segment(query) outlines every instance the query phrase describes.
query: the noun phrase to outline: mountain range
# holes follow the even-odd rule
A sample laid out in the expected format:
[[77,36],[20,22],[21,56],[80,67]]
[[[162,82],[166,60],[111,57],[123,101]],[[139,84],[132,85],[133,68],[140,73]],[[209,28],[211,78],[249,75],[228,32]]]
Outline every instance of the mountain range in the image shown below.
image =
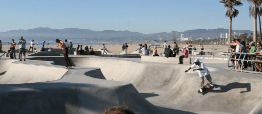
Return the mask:
[[[100,41],[107,42],[117,42],[121,43],[126,42],[131,40],[134,42],[139,42],[147,40],[157,40],[160,38],[168,40],[168,39],[172,39],[171,32],[163,32],[159,33],[145,34],[137,32],[125,31],[115,31],[113,30],[95,31],[87,29],[70,28],[60,29],[53,29],[46,27],[40,27],[38,28],[31,29],[25,30],[12,30],[5,32],[0,32],[0,38],[4,41],[11,41],[11,39],[19,39],[21,35],[22,36],[26,39],[33,39],[36,41],[54,41],[54,39],[68,39],[74,41],[83,41],[82,38],[85,41],[102,42]],[[179,39],[181,34],[184,34],[184,37],[191,37],[192,39],[201,38],[205,39],[209,37],[211,37],[215,38],[220,37],[221,32],[222,33],[228,33],[228,29],[219,28],[217,29],[200,29],[188,30],[183,32],[179,32],[178,31],[177,36]],[[232,32],[241,33],[247,33],[249,34],[253,32],[249,30],[232,30]]]

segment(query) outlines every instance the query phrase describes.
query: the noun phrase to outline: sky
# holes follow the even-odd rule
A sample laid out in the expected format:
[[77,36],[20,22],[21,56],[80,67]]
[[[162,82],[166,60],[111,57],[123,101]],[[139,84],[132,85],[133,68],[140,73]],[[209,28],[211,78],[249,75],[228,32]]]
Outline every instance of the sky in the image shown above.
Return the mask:
[[[97,31],[110,30],[123,31],[127,30],[132,32],[151,33],[168,32],[175,31],[182,32],[187,30],[200,29],[213,29],[222,28],[229,29],[229,18],[225,17],[226,9],[223,4],[218,3],[221,0],[1,0],[0,9],[0,32],[5,32],[10,30],[31,29],[41,27],[48,27],[54,29],[74,28],[87,29]],[[233,18],[233,23],[232,30],[253,30],[253,18],[249,18],[249,6],[253,4],[246,2],[242,2],[243,6],[236,7],[239,11],[239,15],[235,18]]]

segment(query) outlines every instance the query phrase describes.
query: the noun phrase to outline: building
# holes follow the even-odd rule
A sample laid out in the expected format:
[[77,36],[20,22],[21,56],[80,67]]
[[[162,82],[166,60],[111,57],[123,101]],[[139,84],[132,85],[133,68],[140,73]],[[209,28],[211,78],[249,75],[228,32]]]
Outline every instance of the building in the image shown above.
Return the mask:
[[186,41],[190,40],[188,39],[190,38],[180,38],[180,40],[181,42]]
[[[232,35],[233,38],[239,37],[241,35],[245,33],[239,33],[233,32]],[[221,33],[220,36],[220,38],[229,38],[229,34],[227,33]]]
[[184,33],[183,35],[182,33],[180,38],[184,38]]
[[229,34],[227,33],[221,33],[220,36],[220,38],[229,38]]
[[203,38],[202,37],[200,38],[196,38],[196,40],[201,40],[202,42]]

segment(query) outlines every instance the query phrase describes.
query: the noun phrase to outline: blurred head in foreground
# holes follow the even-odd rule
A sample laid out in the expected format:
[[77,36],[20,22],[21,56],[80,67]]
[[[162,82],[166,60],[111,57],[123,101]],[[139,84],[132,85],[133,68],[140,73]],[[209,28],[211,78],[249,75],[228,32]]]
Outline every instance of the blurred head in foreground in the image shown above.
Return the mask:
[[104,114],[136,114],[134,112],[127,108],[125,108],[121,106],[122,107],[114,107],[107,109],[102,113]]

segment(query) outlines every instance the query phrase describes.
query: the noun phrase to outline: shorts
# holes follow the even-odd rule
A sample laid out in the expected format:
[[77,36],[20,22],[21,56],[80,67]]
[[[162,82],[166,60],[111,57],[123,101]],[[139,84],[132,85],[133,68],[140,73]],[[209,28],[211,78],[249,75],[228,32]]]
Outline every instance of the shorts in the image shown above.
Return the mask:
[[19,50],[19,54],[22,54],[22,52],[25,56],[25,49],[24,48],[20,48]]

